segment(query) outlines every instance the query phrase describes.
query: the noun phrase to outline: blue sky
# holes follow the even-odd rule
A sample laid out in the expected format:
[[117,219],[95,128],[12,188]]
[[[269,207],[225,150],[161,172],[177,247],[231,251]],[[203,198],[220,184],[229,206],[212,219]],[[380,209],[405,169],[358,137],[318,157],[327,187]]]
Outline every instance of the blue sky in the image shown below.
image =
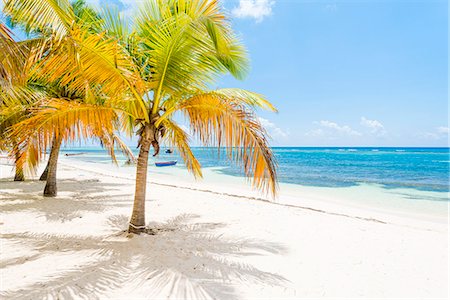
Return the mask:
[[[262,120],[272,136],[274,145],[311,146],[446,146],[448,142],[448,13],[447,1],[406,1],[400,0],[378,1],[224,0],[223,4],[233,21],[234,28],[241,36],[249,51],[253,68],[245,81],[237,81],[230,77],[225,77],[218,83],[217,87],[239,87],[263,93],[280,109],[278,114],[260,112]],[[120,3],[131,16],[138,0],[107,1],[98,0],[98,3]]]
[[[234,18],[235,29],[241,33],[251,55],[252,63],[252,72],[245,82],[240,83],[228,78],[222,84],[242,87],[264,93],[275,103],[279,110],[278,115],[262,114],[263,118],[269,120],[279,133],[272,134],[277,144],[287,145],[416,146],[446,146],[448,139],[448,10],[446,1],[297,1],[279,1],[253,1],[253,4],[264,4],[271,9],[264,16],[258,16],[233,12],[238,18]],[[226,6],[232,8],[239,2],[227,1]],[[248,4],[252,1],[240,1]]]
[[[234,28],[241,36],[249,51],[253,68],[245,81],[239,81],[227,76],[218,82],[217,87],[239,87],[265,94],[277,107],[279,114],[260,112],[261,122],[265,124],[273,139],[272,145],[302,146],[448,146],[448,1],[429,1],[379,0],[375,1],[253,0],[222,0],[223,5],[232,19]],[[95,5],[116,4],[131,18],[140,0],[88,0]]]

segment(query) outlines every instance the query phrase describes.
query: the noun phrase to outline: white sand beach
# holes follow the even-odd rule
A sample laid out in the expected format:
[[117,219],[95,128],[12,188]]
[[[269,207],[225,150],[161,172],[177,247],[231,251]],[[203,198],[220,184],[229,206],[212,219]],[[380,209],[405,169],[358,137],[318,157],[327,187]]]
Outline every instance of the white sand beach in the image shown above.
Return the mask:
[[147,220],[155,235],[129,236],[125,231],[131,211],[134,189],[134,168],[119,168],[62,159],[58,170],[58,197],[42,198],[44,183],[36,180],[12,183],[12,166],[1,164],[0,198],[1,212],[1,299],[265,299],[325,298],[334,299],[364,298],[405,299],[447,299],[449,295],[448,202],[441,204],[441,213],[402,213],[398,210],[366,207],[344,199],[345,195],[335,189],[319,197],[305,187],[301,193],[283,185],[277,203],[262,201],[249,187],[221,181],[220,177],[198,182],[150,172],[146,206]]

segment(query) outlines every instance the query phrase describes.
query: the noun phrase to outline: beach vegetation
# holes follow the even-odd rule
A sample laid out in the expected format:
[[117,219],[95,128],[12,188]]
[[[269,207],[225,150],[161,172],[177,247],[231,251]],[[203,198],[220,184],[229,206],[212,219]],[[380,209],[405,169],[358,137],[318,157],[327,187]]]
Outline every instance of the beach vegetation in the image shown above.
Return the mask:
[[[76,5],[63,0],[57,2],[48,0],[7,0],[4,11],[13,21],[40,35],[50,47],[36,59],[28,78],[43,83],[46,94],[25,119],[12,126],[9,136],[17,138],[24,149],[20,157],[27,157],[27,150],[35,156],[34,162],[39,162],[47,149],[52,148],[56,156],[62,141],[96,138],[106,145],[112,156],[117,145],[128,151],[118,137],[117,132],[137,135],[139,152],[137,160],[134,202],[128,230],[134,233],[146,232],[145,205],[147,190],[147,171],[149,155],[158,156],[161,143],[177,149],[184,161],[187,169],[197,178],[202,177],[201,166],[190,147],[193,138],[203,145],[224,148],[228,158],[238,163],[252,180],[254,187],[275,196],[277,188],[275,159],[269,146],[267,134],[256,115],[257,109],[277,110],[262,94],[234,88],[210,89],[221,75],[228,74],[243,80],[249,69],[247,51],[231,27],[231,23],[217,1],[201,0],[145,0],[131,25],[116,9],[106,9],[95,14],[90,8],[85,17],[76,16]],[[56,166],[50,153],[47,184],[51,177],[56,188],[56,179],[51,170],[56,174]],[[52,87],[60,93],[50,95],[47,87]],[[180,118],[187,125],[188,131],[180,123]],[[79,22],[84,17],[88,22]]]

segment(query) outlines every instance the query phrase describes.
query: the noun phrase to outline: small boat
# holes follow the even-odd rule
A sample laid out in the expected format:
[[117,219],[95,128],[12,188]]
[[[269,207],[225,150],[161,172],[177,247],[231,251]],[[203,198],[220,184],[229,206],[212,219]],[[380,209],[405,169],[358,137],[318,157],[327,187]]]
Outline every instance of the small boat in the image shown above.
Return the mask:
[[171,166],[176,165],[177,161],[166,161],[164,162],[155,162],[155,165],[158,167]]
[[66,153],[65,156],[74,156],[86,154],[87,153],[81,152],[79,153]]
[[173,150],[169,149],[168,148],[165,152],[165,153],[170,154],[174,153],[173,152]]

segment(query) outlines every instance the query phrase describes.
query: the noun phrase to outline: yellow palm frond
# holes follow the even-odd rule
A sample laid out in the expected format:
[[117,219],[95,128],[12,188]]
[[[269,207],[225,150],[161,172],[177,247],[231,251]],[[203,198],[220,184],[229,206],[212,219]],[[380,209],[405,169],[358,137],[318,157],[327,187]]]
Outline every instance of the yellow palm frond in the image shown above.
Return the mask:
[[22,48],[19,45],[12,37],[11,31],[2,23],[0,23],[0,88],[4,89],[12,86],[20,75],[21,68],[24,63],[25,59],[25,55]]
[[101,143],[107,150],[113,162],[117,164],[117,162],[115,154],[116,146],[120,149],[122,153],[126,156],[128,160],[134,163],[136,162],[136,159],[133,153],[129,147],[125,144],[115,132],[111,133],[107,132],[102,133],[96,133],[97,136]]
[[[272,111],[277,113],[277,110],[263,95],[249,91],[241,89],[233,88],[225,88],[223,89],[218,89],[213,91],[205,92],[197,91],[198,94],[209,95],[215,96],[219,98],[222,98],[226,101],[232,102],[237,105],[244,106],[250,109],[260,108]],[[173,98],[169,98],[163,103],[165,110],[164,114],[159,119],[156,123],[156,127],[165,119],[171,116],[175,112],[177,111],[179,105],[182,105],[183,101],[175,97],[171,97]]]
[[206,146],[212,146],[225,147],[229,158],[239,163],[243,168],[246,175],[250,177],[253,175],[253,185],[257,188],[275,195],[277,190],[276,173],[276,164],[273,154],[267,142],[266,132],[253,113],[249,111],[243,106],[227,100],[220,96],[213,94],[200,94],[184,101],[177,107],[187,118],[193,131]]
[[256,107],[272,111],[277,113],[277,110],[274,105],[269,102],[263,95],[242,89],[232,88],[225,88],[221,89],[218,89],[211,92],[224,97],[229,100],[239,105],[243,105],[256,108]]
[[134,106],[134,114],[139,115],[143,120],[148,118],[146,102],[141,96],[146,89],[145,84],[135,72],[131,59],[117,42],[113,39],[100,34],[94,35],[84,28],[73,28],[71,31],[71,37],[66,39],[64,43],[60,43],[58,47],[49,55],[40,62],[33,71],[33,78],[50,82],[56,82],[62,86],[66,86],[70,89],[79,93],[83,93],[88,85],[101,88],[102,92],[116,99],[118,95],[123,95],[125,91],[129,91],[130,95],[134,98],[130,104]]
[[[81,139],[87,140],[96,137],[103,141],[109,150],[113,149],[114,143],[118,139],[113,135],[117,128],[118,114],[117,109],[105,106],[101,106],[56,99],[52,99],[39,109],[30,117],[13,126],[8,134],[18,140],[21,149],[27,149],[20,152],[29,153],[28,147],[34,147],[33,152],[38,154],[34,160],[36,163],[42,159],[42,155],[49,146],[54,137],[61,137],[64,142],[72,142]],[[21,156],[20,162],[24,165],[28,154]],[[31,167],[37,166],[32,164]]]
[[167,141],[169,145],[176,147],[185,163],[186,167],[196,178],[202,178],[201,165],[195,157],[189,145],[189,137],[187,133],[172,120],[165,119],[162,124],[166,130],[164,137]]
[[6,25],[0,22],[0,39],[5,39],[11,41],[13,41],[12,36],[11,38],[12,33]]

